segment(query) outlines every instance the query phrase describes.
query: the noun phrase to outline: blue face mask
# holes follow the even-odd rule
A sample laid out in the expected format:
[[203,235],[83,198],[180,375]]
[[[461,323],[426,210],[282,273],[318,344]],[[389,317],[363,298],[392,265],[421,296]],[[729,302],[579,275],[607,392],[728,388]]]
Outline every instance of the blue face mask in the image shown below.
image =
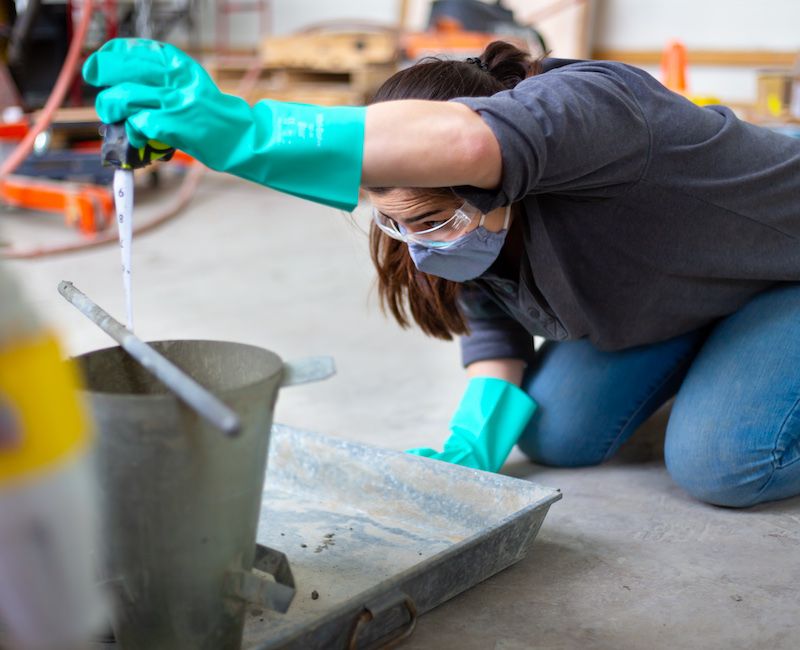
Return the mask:
[[482,216],[478,227],[459,238],[447,247],[430,247],[412,242],[408,243],[409,254],[418,270],[455,282],[462,282],[476,278],[485,272],[498,257],[507,235],[510,216],[510,204],[506,209],[504,225],[502,231],[492,233],[483,226],[485,215]]

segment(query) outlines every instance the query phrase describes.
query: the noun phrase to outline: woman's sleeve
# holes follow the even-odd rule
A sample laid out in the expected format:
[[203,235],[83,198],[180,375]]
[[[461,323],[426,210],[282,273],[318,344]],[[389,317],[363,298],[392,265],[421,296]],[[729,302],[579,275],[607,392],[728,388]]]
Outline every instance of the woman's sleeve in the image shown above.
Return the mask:
[[454,188],[458,194],[484,211],[517,201],[529,194],[594,190],[598,196],[610,196],[638,180],[646,169],[650,148],[650,134],[648,124],[634,95],[633,87],[647,88],[638,74],[618,64],[603,62],[582,62],[523,80],[516,88],[488,97],[455,99],[478,113],[494,133],[500,146],[503,164],[501,186],[493,190],[464,187]]
[[528,331],[506,313],[493,300],[477,287],[466,284],[462,286],[459,298],[459,304],[468,323],[469,333],[460,339],[462,362],[465,367],[474,362],[490,359],[514,359],[531,360],[535,354],[533,337]]

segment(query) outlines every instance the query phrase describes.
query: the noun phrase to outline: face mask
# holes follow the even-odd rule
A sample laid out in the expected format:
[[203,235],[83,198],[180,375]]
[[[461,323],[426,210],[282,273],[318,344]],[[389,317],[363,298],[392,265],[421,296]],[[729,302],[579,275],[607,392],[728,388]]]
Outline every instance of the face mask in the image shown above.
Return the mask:
[[510,216],[510,204],[506,209],[503,229],[498,232],[490,232],[483,225],[486,214],[481,217],[478,227],[459,238],[451,245],[445,248],[427,247],[411,241],[408,245],[409,252],[417,269],[423,272],[456,282],[462,282],[476,278],[486,271],[498,257],[507,235]]

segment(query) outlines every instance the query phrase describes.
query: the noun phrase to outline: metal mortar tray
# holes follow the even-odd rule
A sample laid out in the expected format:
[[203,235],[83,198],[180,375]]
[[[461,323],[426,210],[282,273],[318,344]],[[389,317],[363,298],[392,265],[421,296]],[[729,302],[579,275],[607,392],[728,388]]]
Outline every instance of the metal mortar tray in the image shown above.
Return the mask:
[[287,614],[250,609],[245,626],[244,650],[291,650],[379,648],[411,635],[417,617],[523,558],[527,554],[551,504],[561,498],[560,491],[524,481],[275,425],[273,431],[257,542],[284,552],[288,556],[298,592]]

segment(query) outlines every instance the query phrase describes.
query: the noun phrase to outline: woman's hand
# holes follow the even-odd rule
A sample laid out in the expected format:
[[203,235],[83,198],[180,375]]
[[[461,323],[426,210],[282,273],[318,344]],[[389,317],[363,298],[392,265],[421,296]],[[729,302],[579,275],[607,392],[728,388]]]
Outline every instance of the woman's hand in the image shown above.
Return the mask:
[[133,146],[143,146],[147,139],[159,140],[187,151],[195,151],[200,159],[213,159],[220,140],[215,119],[221,112],[238,113],[243,100],[222,94],[200,65],[179,49],[171,45],[149,39],[112,39],[88,58],[83,67],[83,78],[91,85],[109,88],[99,93],[96,102],[96,109],[101,120],[106,123],[125,122],[129,140]]
[[503,379],[484,377],[476,377],[471,379],[459,405],[450,423],[451,434],[444,444],[442,452],[427,448],[410,449],[410,453],[486,471],[499,471],[537,407],[536,402],[524,391]]
[[105,123],[125,122],[129,141],[135,146],[142,146],[148,140],[156,140],[184,151],[215,170],[227,172],[290,194],[349,211],[356,205],[361,175],[365,109],[360,107],[322,107],[263,100],[252,106],[239,97],[222,93],[201,66],[182,51],[172,45],[144,39],[114,39],[95,52],[84,65],[83,76],[89,84],[109,87],[98,95],[96,105],[98,114]]

